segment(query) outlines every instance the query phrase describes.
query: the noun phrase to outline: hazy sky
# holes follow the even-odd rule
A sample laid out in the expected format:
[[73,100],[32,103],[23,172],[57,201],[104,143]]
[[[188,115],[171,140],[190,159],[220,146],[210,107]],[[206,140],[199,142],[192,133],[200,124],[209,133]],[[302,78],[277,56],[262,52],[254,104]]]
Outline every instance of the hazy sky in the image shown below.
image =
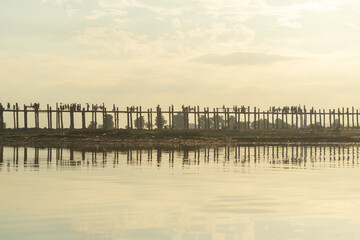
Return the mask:
[[208,0],[57,0],[0,0],[0,102],[32,102],[51,103],[60,102],[99,103],[149,106],[174,104],[179,105],[186,104],[216,106],[241,104],[265,107],[272,105],[304,104],[322,107],[348,105],[360,106],[360,1],[356,0]]

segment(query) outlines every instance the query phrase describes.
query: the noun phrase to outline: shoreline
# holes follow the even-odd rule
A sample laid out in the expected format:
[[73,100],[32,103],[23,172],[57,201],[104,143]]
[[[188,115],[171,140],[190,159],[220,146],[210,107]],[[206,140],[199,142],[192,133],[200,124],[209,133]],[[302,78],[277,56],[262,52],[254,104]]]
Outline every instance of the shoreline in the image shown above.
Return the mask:
[[325,130],[321,131],[305,130],[272,130],[222,131],[176,130],[128,130],[124,129],[116,130],[105,130],[101,129],[93,130],[71,130],[67,129],[61,130],[37,129],[19,129],[15,130],[6,130],[0,133],[0,145],[7,146],[51,147],[105,147],[109,148],[126,147],[192,147],[245,145],[267,145],[271,144],[286,145],[331,145],[335,144],[340,145],[352,145],[360,143],[360,130]]

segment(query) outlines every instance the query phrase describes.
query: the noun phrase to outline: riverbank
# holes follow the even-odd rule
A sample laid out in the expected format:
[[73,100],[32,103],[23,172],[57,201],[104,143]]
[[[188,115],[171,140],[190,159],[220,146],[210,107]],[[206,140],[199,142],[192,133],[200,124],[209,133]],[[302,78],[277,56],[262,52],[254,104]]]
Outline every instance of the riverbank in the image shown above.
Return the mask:
[[333,143],[340,144],[354,144],[360,142],[360,129],[351,130],[343,129],[299,130],[282,129],[274,130],[252,130],[230,131],[181,130],[129,130],[125,129],[115,130],[108,130],[100,129],[92,130],[88,129],[80,130],[71,130],[27,129],[29,130],[19,129],[16,130],[10,129],[0,132],[0,144],[13,146],[22,145],[41,147],[51,147],[92,146],[113,146],[111,147],[131,146],[137,147],[146,146],[212,146],[216,145],[221,146],[227,145],[250,144],[267,144],[271,143],[292,144],[310,143],[314,144],[328,144]]

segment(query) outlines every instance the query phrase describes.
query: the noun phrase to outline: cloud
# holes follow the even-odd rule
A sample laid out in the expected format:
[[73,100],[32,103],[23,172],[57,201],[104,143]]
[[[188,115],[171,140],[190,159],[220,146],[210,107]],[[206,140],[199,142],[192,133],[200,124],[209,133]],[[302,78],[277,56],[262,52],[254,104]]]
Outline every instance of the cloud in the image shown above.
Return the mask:
[[72,17],[73,15],[77,10],[78,9],[74,9],[72,6],[68,5],[67,8],[67,10],[66,11],[69,17]]
[[221,65],[225,66],[232,65],[257,65],[268,64],[276,62],[285,61],[291,61],[301,59],[298,57],[286,56],[274,54],[257,53],[249,52],[238,52],[224,55],[216,54],[207,54],[194,59],[192,61],[204,63],[209,64]]
[[344,25],[353,29],[360,30],[360,26],[353,23],[347,23]]
[[127,13],[126,11],[117,9],[118,10],[111,9],[107,9],[105,10],[92,10],[91,14],[85,17],[85,19],[95,20],[99,19],[103,17],[107,17],[112,16],[110,17],[119,16],[123,16],[127,15]]

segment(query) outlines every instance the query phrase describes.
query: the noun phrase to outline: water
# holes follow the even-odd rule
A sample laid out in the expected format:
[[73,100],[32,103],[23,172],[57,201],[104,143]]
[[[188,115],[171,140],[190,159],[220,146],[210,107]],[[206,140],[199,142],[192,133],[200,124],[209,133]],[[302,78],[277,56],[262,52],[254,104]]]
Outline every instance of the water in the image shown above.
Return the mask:
[[52,149],[0,147],[0,187],[2,191],[0,197],[0,239],[184,239],[360,239],[360,187],[359,146],[308,146],[265,145],[211,148],[165,149],[122,149],[77,151],[73,149]]

